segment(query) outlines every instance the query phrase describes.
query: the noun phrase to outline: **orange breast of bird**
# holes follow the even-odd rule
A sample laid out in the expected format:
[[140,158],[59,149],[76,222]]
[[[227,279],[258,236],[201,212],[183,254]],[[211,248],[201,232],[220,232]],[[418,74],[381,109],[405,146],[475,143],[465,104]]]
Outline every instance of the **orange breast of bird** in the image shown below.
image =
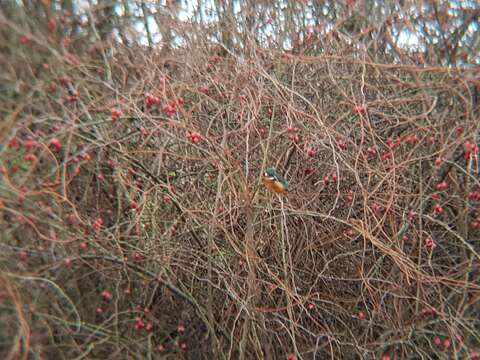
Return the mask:
[[269,178],[264,178],[263,181],[264,185],[269,189],[277,193],[281,193],[285,192],[285,188],[280,182],[273,180],[267,179]]

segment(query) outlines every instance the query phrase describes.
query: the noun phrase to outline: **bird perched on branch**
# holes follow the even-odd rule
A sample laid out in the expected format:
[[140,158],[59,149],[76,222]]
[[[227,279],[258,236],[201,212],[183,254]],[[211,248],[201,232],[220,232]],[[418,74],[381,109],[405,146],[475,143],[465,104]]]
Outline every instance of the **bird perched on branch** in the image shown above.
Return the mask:
[[271,190],[279,194],[288,191],[289,184],[288,183],[283,177],[278,174],[277,173],[275,169],[271,167],[270,167],[266,169],[266,170],[263,177],[263,182],[266,187]]

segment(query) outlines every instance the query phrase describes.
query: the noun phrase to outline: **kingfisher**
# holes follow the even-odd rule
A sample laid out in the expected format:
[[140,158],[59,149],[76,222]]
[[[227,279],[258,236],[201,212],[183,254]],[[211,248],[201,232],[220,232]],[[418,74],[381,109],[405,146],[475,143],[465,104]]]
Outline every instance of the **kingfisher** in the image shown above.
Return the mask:
[[270,167],[266,169],[266,170],[263,177],[263,182],[266,187],[271,190],[279,194],[288,191],[289,184],[288,183],[283,177],[278,174],[277,173],[275,169],[271,167]]

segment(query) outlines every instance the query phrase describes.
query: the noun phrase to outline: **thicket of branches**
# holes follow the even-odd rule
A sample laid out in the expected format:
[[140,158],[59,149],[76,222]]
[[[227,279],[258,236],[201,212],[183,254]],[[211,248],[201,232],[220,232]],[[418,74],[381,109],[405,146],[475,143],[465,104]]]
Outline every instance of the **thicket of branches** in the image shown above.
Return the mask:
[[[3,358],[113,358],[349,359],[480,358],[479,324],[480,194],[478,92],[478,31],[478,8],[444,2],[411,2],[378,8],[376,2],[248,2],[213,1],[213,15],[202,14],[210,5],[201,1],[191,22],[180,21],[180,3],[159,5],[129,1],[79,9],[74,2],[27,2],[5,4],[0,15],[1,85],[0,100],[0,284],[0,353]],[[268,192],[260,182],[265,167],[274,166],[290,183],[290,192],[281,196]],[[400,27],[425,31],[417,34],[422,46],[414,51],[399,44]],[[148,29],[145,47],[133,28],[153,13],[161,38]],[[310,32],[310,14],[317,28]],[[265,21],[271,30],[261,30]]]

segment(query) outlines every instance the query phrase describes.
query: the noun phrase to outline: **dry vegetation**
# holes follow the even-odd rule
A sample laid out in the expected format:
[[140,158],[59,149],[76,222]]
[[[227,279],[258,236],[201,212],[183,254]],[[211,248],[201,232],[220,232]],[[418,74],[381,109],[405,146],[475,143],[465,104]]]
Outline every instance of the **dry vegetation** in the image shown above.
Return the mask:
[[[309,359],[470,359],[479,357],[480,245],[480,189],[478,145],[478,70],[455,70],[440,66],[420,66],[411,61],[399,64],[371,59],[367,52],[333,36],[328,39],[328,51],[318,55],[304,51],[282,52],[259,47],[238,56],[222,48],[203,45],[164,52],[118,45],[107,49],[98,44],[76,55],[54,45],[52,39],[38,35],[25,38],[13,30],[2,32],[2,65],[0,180],[1,247],[0,264],[0,355],[6,359],[154,358]],[[291,190],[282,197],[268,192],[260,183],[264,168],[273,166],[290,181]]]

